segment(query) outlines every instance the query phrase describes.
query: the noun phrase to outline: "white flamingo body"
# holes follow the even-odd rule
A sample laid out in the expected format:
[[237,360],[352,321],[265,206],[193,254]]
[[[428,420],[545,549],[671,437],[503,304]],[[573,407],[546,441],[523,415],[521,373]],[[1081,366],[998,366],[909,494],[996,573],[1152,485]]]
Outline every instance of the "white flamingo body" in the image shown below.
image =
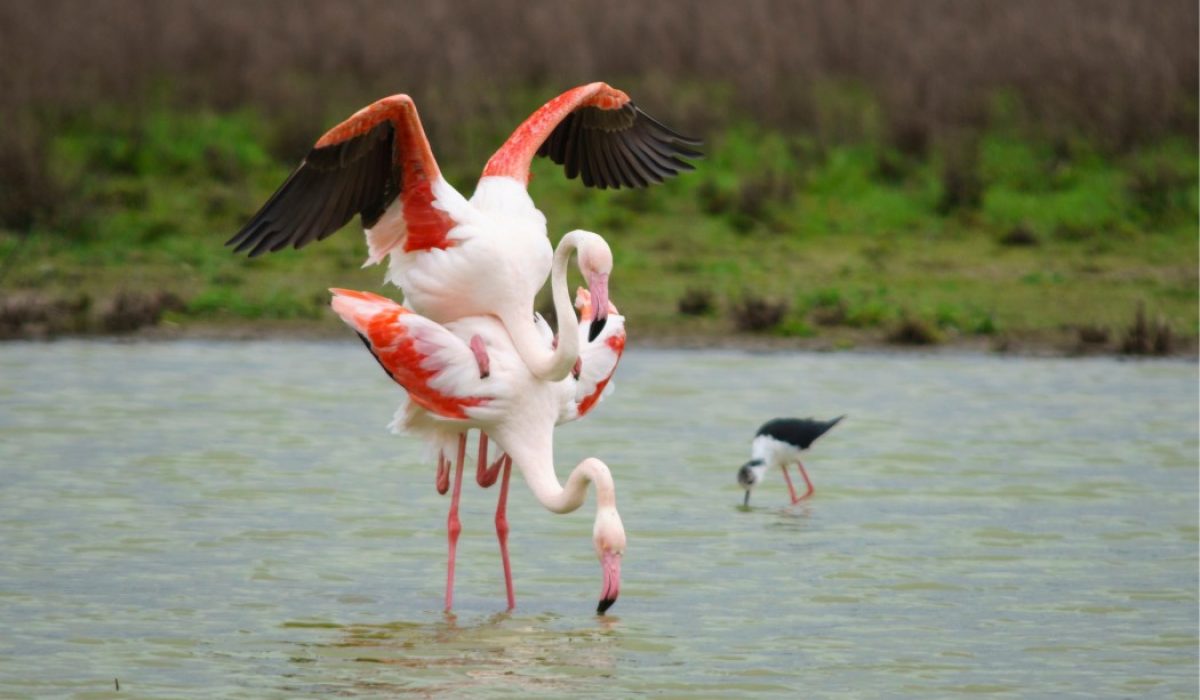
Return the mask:
[[[546,220],[521,185],[508,177],[489,177],[481,180],[474,196],[468,201],[442,179],[432,187],[435,196],[434,205],[445,210],[457,223],[445,234],[452,247],[405,251],[399,247],[390,248],[387,280],[404,291],[406,307],[440,324],[471,316],[496,315],[514,326],[526,326],[532,314],[534,297],[551,271],[553,253],[547,233]],[[373,228],[366,231],[370,256],[366,264],[377,262],[378,251],[398,235],[391,228],[404,225],[403,207],[396,203]]]

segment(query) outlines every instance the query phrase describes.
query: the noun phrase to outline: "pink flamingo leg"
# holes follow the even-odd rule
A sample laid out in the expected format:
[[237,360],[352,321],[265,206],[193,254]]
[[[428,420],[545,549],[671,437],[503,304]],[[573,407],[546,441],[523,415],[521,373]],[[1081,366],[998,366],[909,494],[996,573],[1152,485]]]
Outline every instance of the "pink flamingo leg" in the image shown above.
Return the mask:
[[438,458],[438,463],[435,484],[437,490],[440,495],[444,495],[449,490],[449,466],[443,452],[439,451]]
[[477,459],[477,472],[476,476],[477,484],[483,488],[488,488],[495,483],[500,473],[501,464],[505,457],[503,453],[498,458],[490,467],[484,467],[487,463],[487,445],[488,439],[486,434],[481,432],[479,442],[479,451]]
[[787,469],[787,464],[782,465],[782,470],[790,493],[792,504],[798,503],[800,499],[796,494],[793,484]]
[[797,461],[797,466],[806,484],[807,490],[805,494],[799,498],[801,500],[807,498],[814,493],[815,489],[802,463]]
[[445,602],[445,609],[448,613],[452,609],[456,546],[461,530],[461,523],[458,516],[458,511],[466,444],[466,434],[462,433],[459,438],[459,442],[452,500],[447,522],[449,548]]
[[515,599],[510,562],[507,545],[507,538],[509,531],[509,526],[506,517],[506,509],[507,495],[512,463],[511,457],[503,454],[498,463],[503,465],[503,469],[500,494],[495,519],[496,529],[502,560],[505,580],[508,608],[511,612],[515,607]]

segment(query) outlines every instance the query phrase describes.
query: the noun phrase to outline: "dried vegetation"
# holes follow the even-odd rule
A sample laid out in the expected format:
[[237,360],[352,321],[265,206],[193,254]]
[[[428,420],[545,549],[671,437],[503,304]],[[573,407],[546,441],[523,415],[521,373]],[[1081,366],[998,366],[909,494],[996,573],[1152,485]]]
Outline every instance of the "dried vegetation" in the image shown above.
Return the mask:
[[[881,130],[900,156],[923,158],[937,141],[953,143],[944,166],[944,210],[968,209],[979,202],[973,138],[997,90],[1015,92],[1029,108],[1029,118],[1048,131],[1084,132],[1118,150],[1167,132],[1196,133],[1197,3],[1181,0],[1148,3],[1137,0],[859,0],[855,2],[784,0],[661,2],[568,0],[532,3],[473,0],[439,3],[380,0],[260,0],[250,3],[197,0],[10,0],[0,4],[0,110],[7,118],[0,140],[0,225],[22,231],[51,216],[64,185],[46,166],[50,137],[66,119],[83,118],[98,105],[117,103],[135,111],[164,97],[183,105],[225,110],[255,107],[273,118],[272,150],[290,160],[300,156],[329,120],[376,96],[402,91],[417,96],[431,136],[450,171],[478,163],[493,142],[461,137],[462,121],[507,125],[528,106],[514,95],[602,78],[629,88],[647,108],[696,133],[707,133],[745,118],[833,143],[861,136],[861,115],[830,108],[820,93],[831,80],[859,84],[880,104]],[[751,217],[772,197],[788,197],[787,187],[770,180],[747,183],[727,205]],[[1150,169],[1134,185],[1151,209],[1171,174]],[[902,165],[885,158],[883,170]]]

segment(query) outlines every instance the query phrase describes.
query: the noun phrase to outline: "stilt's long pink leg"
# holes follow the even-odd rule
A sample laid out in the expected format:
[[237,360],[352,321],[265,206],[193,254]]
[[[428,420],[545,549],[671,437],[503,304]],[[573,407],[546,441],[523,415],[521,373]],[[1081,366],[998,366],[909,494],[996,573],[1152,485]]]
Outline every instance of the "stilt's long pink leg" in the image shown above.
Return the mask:
[[806,493],[800,497],[801,500],[807,498],[813,494],[815,490],[813,485],[802,463],[797,461],[797,466],[806,483],[807,489]]
[[439,451],[438,456],[438,463],[435,481],[435,485],[437,490],[440,495],[444,495],[449,489],[449,464],[445,457],[443,452]]
[[456,548],[457,541],[461,531],[461,525],[458,515],[458,511],[463,469],[465,460],[466,434],[464,433],[459,436],[459,441],[452,499],[447,524],[449,547],[445,601],[445,611],[450,611],[452,607]]
[[495,520],[496,528],[502,560],[505,579],[508,606],[508,610],[515,609],[515,598],[507,542],[509,527],[506,517],[506,509],[507,495],[512,463],[512,458],[505,454],[496,462],[503,465],[503,470],[499,497]]
[[787,469],[787,465],[783,463],[782,468],[783,474],[787,483],[789,490],[792,503],[794,504],[798,503],[800,499],[797,496],[791,479]]
[[476,477],[478,485],[484,488],[488,488],[494,484],[499,475],[501,464],[505,457],[503,453],[500,456],[490,467],[484,467],[487,463],[487,443],[488,439],[485,433],[481,432],[479,440],[479,451],[477,459],[477,473]]

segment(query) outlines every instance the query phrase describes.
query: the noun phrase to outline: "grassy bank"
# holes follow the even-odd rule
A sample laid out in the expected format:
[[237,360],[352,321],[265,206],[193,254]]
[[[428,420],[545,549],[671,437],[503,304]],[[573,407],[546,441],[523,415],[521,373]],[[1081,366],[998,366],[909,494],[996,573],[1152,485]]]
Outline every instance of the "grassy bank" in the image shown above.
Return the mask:
[[[1197,331],[1197,160],[1194,140],[1168,137],[1115,153],[1079,137],[1041,136],[1026,127],[1018,109],[1000,100],[985,129],[903,151],[879,133],[869,102],[852,102],[829,118],[860,120],[850,139],[817,141],[745,124],[707,135],[709,157],[692,173],[650,191],[593,192],[566,178],[549,162],[538,162],[530,192],[549,219],[553,239],[575,227],[595,230],[611,241],[617,262],[611,290],[635,337],[714,340],[740,335],[831,347],[879,343],[969,343],[983,346],[1118,350],[1141,304],[1150,336],[1169,334],[1171,349],[1192,348]],[[252,260],[234,256],[221,245],[266,198],[293,165],[268,148],[280,140],[274,123],[256,112],[179,111],[164,107],[137,116],[99,109],[63,126],[45,155],[62,190],[52,215],[26,232],[0,231],[0,331],[12,336],[126,330],[160,318],[179,328],[300,321],[307,328],[336,327],[327,307],[329,285],[381,290],[382,268],[358,269],[366,253],[357,220],[324,243]],[[469,195],[483,160],[501,137],[473,130],[467,142],[478,158],[443,165],[453,183]],[[123,318],[131,308],[145,320]]]

